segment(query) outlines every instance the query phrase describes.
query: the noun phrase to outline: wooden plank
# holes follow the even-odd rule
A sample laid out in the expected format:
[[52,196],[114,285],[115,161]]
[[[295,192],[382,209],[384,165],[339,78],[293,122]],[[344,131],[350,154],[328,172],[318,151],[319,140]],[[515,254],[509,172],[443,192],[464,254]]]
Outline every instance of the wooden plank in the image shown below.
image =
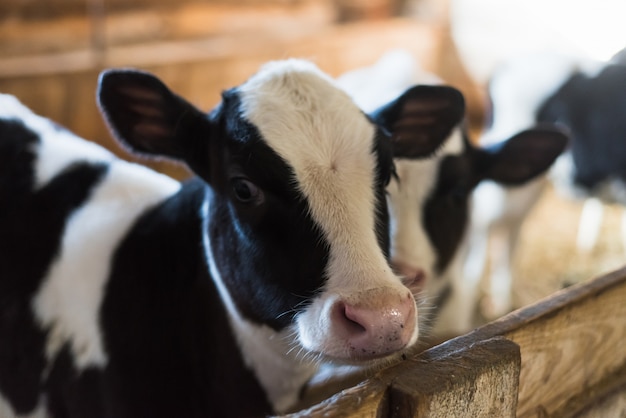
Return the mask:
[[[84,12],[85,8],[97,0],[57,0],[37,1],[15,0],[1,0],[0,5],[0,18],[18,18],[28,20],[39,20],[54,17],[79,14]],[[114,12],[128,10],[146,9],[150,8],[171,9],[180,6],[182,2],[178,0],[104,0],[107,10]],[[280,6],[284,8],[303,5],[312,1],[322,3],[329,0],[240,0],[236,2],[249,7]],[[185,4],[197,4],[215,6],[228,6],[235,2],[231,0],[185,0]]]
[[[453,352],[497,336],[503,336],[519,345],[521,353],[520,385],[517,412],[517,417],[571,416],[566,414],[580,409],[582,405],[592,404],[596,398],[626,378],[626,271],[626,267],[593,280],[561,291],[535,304],[512,313],[472,332],[444,343],[417,356],[424,359],[447,352]],[[619,409],[620,402],[610,404]]]
[[389,397],[390,412],[388,417],[408,418],[487,417],[515,417],[520,367],[520,349],[516,344],[503,338],[494,338],[468,346],[458,351],[432,351],[395,370]]
[[[105,67],[137,67],[154,72],[173,89],[202,109],[209,110],[220,100],[220,94],[223,90],[240,84],[268,60],[292,57],[312,58],[322,69],[334,75],[360,66],[373,64],[388,48],[403,47],[416,54],[426,67],[433,65],[438,48],[439,30],[436,26],[425,25],[409,19],[394,19],[369,25],[361,24],[349,24],[322,31],[315,35],[269,41],[261,38],[243,43],[236,39],[208,39],[127,46],[111,49],[101,67],[93,53],[41,55],[17,59],[0,59],[0,91],[15,95],[35,112],[50,118],[67,127],[79,135],[99,143],[121,156],[136,161],[121,149],[111,138],[103,123],[95,102],[95,95],[98,72]],[[188,177],[188,171],[181,166],[164,161],[150,160],[146,165],[178,178]]]
[[[375,379],[389,385],[385,406],[390,417],[396,410],[400,416],[418,417],[453,416],[511,416],[516,407],[511,392],[515,376],[504,365],[499,371],[485,369],[490,362],[507,361],[499,358],[507,349],[493,345],[489,351],[484,344],[493,342],[495,337],[507,338],[499,344],[517,343],[520,351],[519,390],[516,416],[521,417],[579,417],[623,416],[626,377],[626,267],[615,272],[559,292],[533,305],[515,312],[463,336],[450,340],[377,373]],[[335,397],[316,406],[316,416],[333,417],[344,405],[341,392]],[[500,380],[502,371],[508,370],[504,383]],[[503,385],[507,388],[502,396],[498,391]],[[502,407],[497,412],[488,408]],[[618,415],[601,415],[610,412]]]
[[[520,354],[518,345],[500,337],[452,350],[432,350],[417,357],[405,359],[394,365],[377,372],[368,372],[371,376],[359,384],[339,392],[315,406],[282,418],[321,417],[391,417],[405,418],[475,416],[513,417],[515,413],[520,366]],[[350,376],[345,382],[352,382],[354,377]]]
[[623,366],[611,375],[606,377],[599,383],[590,388],[586,388],[579,396],[569,401],[562,407],[551,415],[566,418],[617,417],[626,418],[626,363]]
[[590,389],[602,383],[604,379],[616,373],[621,376],[625,373],[626,353],[626,267],[599,278],[561,291],[538,303],[510,314],[471,333],[451,341],[452,346],[461,346],[499,335],[512,340],[520,346],[522,359],[517,417],[537,417],[552,416]]
[[557,415],[556,416],[570,417],[575,418],[609,418],[613,417],[618,418],[622,418],[626,417],[626,385],[625,385],[593,403],[584,409],[572,415],[569,414]]
[[384,379],[376,378],[371,378],[359,384],[341,391],[322,402],[306,409],[291,414],[281,415],[280,418],[320,418],[324,417],[343,418],[359,417],[366,418],[380,418],[386,416],[385,412],[388,408],[387,392],[388,384]]
[[213,38],[246,39],[255,37],[265,39],[310,34],[334,23],[336,11],[330,3],[308,0],[303,2],[284,4],[244,4],[181,2],[168,8],[159,7],[110,9],[108,2],[99,17],[103,26],[95,26],[96,23],[83,7],[82,12],[43,19],[0,19],[0,56],[5,58],[54,53],[67,53],[90,49],[95,30],[104,46],[110,48],[124,45],[186,40],[202,38]]
[[434,71],[439,50],[442,27],[421,23],[413,19],[398,18],[383,21],[349,24],[330,27],[312,32],[282,33],[271,36],[256,34],[240,36],[206,37],[188,40],[139,43],[108,48],[105,56],[100,56],[90,49],[79,49],[57,53],[0,58],[0,78],[39,76],[69,72],[87,71],[107,67],[125,66],[146,68],[223,60],[254,59],[257,66],[264,61],[296,56],[312,59],[328,71],[335,74],[375,61],[386,51],[393,48],[403,48],[415,53],[426,70]]

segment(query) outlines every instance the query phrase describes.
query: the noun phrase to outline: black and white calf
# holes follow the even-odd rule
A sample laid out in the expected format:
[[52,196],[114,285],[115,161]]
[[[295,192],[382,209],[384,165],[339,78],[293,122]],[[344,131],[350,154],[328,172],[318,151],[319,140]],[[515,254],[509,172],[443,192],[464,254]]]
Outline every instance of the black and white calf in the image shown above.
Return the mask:
[[[581,220],[578,238],[578,248],[589,249],[595,241],[599,219],[592,213],[602,209],[602,201],[626,205],[626,97],[626,67],[618,55],[614,60],[604,63],[552,53],[541,53],[518,57],[503,64],[490,79],[489,91],[492,107],[491,123],[481,140],[482,144],[497,144],[502,136],[538,123],[555,123],[568,131],[571,138],[569,147],[553,166],[549,175],[522,187],[506,188],[490,183],[482,185],[475,193],[474,204],[480,209],[474,212],[472,239],[472,251],[468,259],[467,276],[476,280],[482,275],[488,255],[492,263],[489,278],[490,288],[485,309],[486,314],[496,317],[511,309],[511,263],[522,223],[542,193],[549,177],[557,191],[574,198],[587,199]],[[495,245],[488,254],[487,239],[490,234]],[[626,215],[625,211],[622,234],[626,246]]]
[[[422,284],[424,296],[434,307],[431,335],[437,339],[466,332],[472,329],[474,312],[479,292],[478,284],[465,279],[462,271],[467,249],[466,231],[470,226],[472,208],[469,201],[475,187],[486,179],[504,185],[521,184],[545,172],[564,149],[567,139],[563,133],[552,128],[534,128],[512,133],[498,145],[479,148],[472,145],[461,123],[432,158],[425,160],[411,160],[396,156],[396,177],[390,183],[388,190],[391,221],[391,259],[397,272],[408,279]],[[437,77],[420,69],[412,54],[399,50],[387,53],[374,66],[360,69],[344,75],[337,80],[366,111],[372,111],[384,100],[388,100],[411,85],[418,83],[442,83]]]
[[0,353],[0,411],[6,416],[105,417],[177,417],[260,416],[290,409],[320,362],[332,362],[368,365],[401,354],[418,340],[418,314],[413,294],[388,265],[389,235],[385,189],[394,172],[392,157],[417,158],[431,155],[463,116],[464,102],[458,90],[446,87],[415,87],[371,116],[366,116],[334,82],[307,61],[287,60],[267,64],[247,82],[223,93],[222,104],[206,115],[175,94],[153,75],[132,70],[110,70],[101,75],[98,94],[99,104],[115,136],[135,153],[169,157],[186,163],[198,176],[184,184],[125,161],[32,113],[11,96],[0,96]]

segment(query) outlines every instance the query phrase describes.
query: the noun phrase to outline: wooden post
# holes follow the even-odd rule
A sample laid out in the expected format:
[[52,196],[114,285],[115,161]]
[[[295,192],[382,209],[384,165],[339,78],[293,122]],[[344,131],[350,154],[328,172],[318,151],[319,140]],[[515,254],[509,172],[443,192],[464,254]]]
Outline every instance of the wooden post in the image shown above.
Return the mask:
[[518,410],[517,417],[569,416],[620,386],[626,381],[626,267],[598,279],[563,290],[536,304],[510,314],[470,334],[466,338],[474,339],[491,338],[496,335],[502,335],[517,343],[521,347],[522,359]]
[[520,351],[516,344],[501,337],[497,337],[450,351],[444,347],[437,350],[431,350],[415,358],[405,360],[377,374],[359,385],[345,390],[311,408],[289,415],[283,418],[326,417],[426,418],[464,417],[468,416],[477,417],[489,416],[502,418],[515,416],[520,368]]
[[436,350],[413,361],[416,366],[410,367],[401,367],[391,384],[389,394],[389,417],[397,418],[496,417],[506,418],[515,416],[520,368],[521,363],[519,346],[512,342],[503,338],[495,338],[473,344],[458,351]]

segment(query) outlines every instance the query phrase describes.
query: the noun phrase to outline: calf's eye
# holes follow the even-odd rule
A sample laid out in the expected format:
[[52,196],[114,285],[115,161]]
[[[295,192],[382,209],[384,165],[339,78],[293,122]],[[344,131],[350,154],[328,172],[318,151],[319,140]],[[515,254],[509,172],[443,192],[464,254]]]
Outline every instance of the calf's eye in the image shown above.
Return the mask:
[[257,204],[261,203],[263,199],[263,195],[261,190],[254,184],[250,181],[246,179],[242,178],[236,178],[232,180],[232,190],[235,197],[238,200],[242,203],[250,204],[252,203]]

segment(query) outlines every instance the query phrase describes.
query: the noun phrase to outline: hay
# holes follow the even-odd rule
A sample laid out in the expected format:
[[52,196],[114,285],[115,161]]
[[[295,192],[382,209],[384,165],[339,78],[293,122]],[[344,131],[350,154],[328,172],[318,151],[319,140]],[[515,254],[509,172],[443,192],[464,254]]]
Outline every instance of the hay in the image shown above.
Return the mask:
[[516,308],[530,304],[566,286],[593,278],[621,267],[626,264],[626,252],[621,241],[621,219],[623,208],[615,205],[605,207],[601,230],[595,247],[588,253],[580,253],[576,247],[576,238],[582,206],[582,201],[567,200],[559,195],[550,187],[533,210],[522,229],[519,250],[514,261],[514,303]]

